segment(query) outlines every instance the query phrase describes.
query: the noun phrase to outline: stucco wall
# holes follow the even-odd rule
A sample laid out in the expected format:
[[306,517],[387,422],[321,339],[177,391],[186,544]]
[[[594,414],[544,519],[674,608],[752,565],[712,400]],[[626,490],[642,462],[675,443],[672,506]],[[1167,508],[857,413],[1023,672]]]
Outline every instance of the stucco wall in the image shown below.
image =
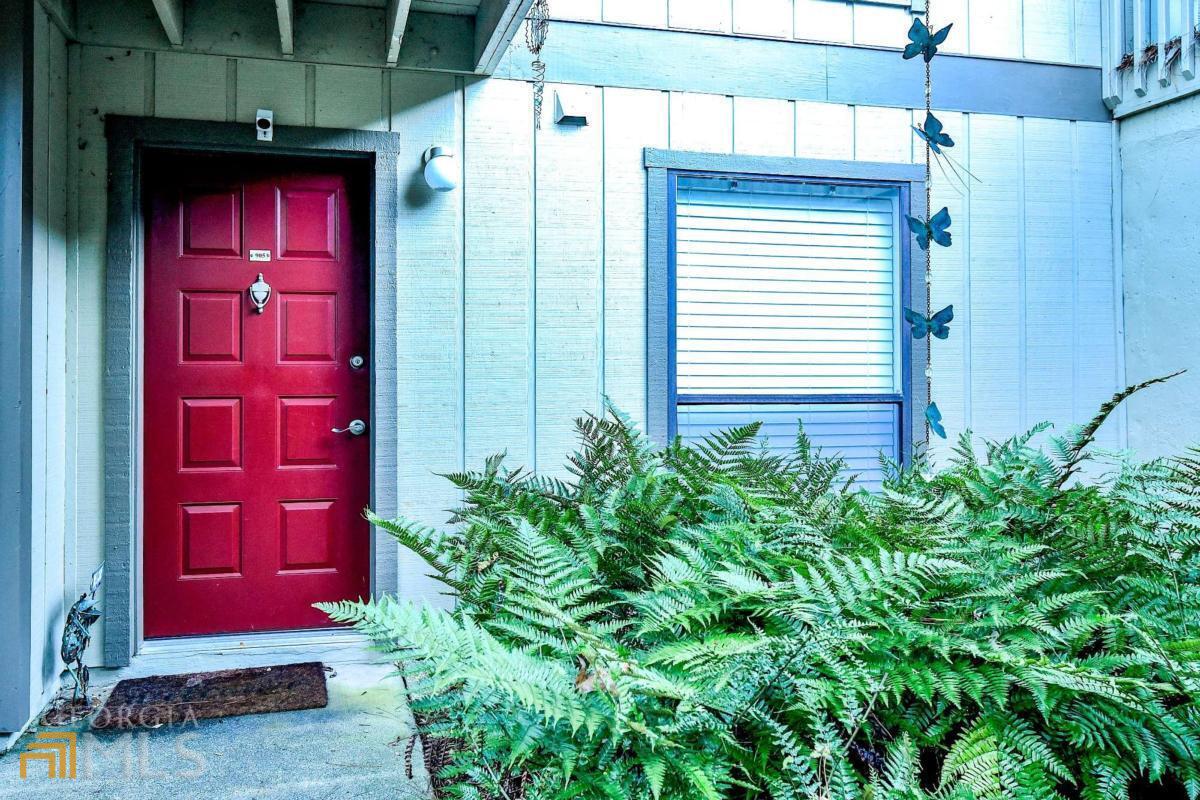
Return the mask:
[[1127,409],[1130,448],[1143,457],[1177,454],[1185,445],[1200,443],[1200,320],[1200,202],[1196,202],[1200,178],[1200,94],[1182,100],[1132,117],[1120,123],[1120,149],[1122,168],[1123,245],[1126,367],[1130,382],[1187,368],[1189,373],[1134,398]]

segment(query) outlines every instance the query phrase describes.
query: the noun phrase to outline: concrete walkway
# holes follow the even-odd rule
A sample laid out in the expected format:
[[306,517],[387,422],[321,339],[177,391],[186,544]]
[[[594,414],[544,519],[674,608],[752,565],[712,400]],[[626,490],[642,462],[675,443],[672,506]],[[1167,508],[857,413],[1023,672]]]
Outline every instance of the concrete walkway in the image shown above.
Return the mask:
[[[405,800],[429,797],[427,779],[421,771],[411,781],[405,777],[405,747],[411,723],[397,680],[387,677],[390,667],[376,664],[338,664],[328,681],[329,705],[323,709],[205,720],[178,727],[126,733],[89,733],[85,721],[66,728],[41,729],[79,731],[76,779],[47,779],[45,762],[31,763],[27,780],[19,776],[19,755],[37,732],[33,730],[0,759],[0,798],[62,798],[162,800],[281,798],[292,800],[331,800],[338,798]],[[419,751],[413,756],[419,770]]]

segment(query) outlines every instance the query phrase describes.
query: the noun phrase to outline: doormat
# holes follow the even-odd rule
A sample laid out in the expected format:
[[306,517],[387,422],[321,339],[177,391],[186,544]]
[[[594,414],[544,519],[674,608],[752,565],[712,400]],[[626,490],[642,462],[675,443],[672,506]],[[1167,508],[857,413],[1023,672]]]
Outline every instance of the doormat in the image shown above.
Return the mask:
[[115,687],[91,724],[93,730],[124,730],[136,728],[151,728],[203,719],[326,707],[328,701],[324,666],[318,662],[121,680]]

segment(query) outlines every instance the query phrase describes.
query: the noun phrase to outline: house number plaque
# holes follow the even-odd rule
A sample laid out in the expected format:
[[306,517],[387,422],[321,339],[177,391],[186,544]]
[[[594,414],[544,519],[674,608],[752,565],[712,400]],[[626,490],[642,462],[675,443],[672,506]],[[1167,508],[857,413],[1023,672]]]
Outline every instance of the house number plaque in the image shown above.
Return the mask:
[[253,262],[271,262],[271,250],[252,250],[249,251],[249,260]]

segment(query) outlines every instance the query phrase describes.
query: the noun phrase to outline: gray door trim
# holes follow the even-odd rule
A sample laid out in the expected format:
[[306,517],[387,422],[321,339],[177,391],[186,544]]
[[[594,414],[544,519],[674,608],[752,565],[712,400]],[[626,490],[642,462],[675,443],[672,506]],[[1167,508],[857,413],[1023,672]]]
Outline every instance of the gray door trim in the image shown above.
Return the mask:
[[[141,156],[147,149],[242,154],[271,154],[358,160],[367,163],[372,176],[369,228],[369,260],[372,324],[372,507],[386,517],[396,516],[397,439],[395,433],[396,397],[396,243],[399,135],[385,132],[276,127],[273,142],[256,142],[253,124],[191,121],[109,115],[106,120],[109,190],[108,195],[104,367],[105,515],[105,665],[128,665],[139,644],[140,618],[141,393],[142,251]],[[373,532],[372,592],[392,591],[397,585],[397,547],[393,541]]]

